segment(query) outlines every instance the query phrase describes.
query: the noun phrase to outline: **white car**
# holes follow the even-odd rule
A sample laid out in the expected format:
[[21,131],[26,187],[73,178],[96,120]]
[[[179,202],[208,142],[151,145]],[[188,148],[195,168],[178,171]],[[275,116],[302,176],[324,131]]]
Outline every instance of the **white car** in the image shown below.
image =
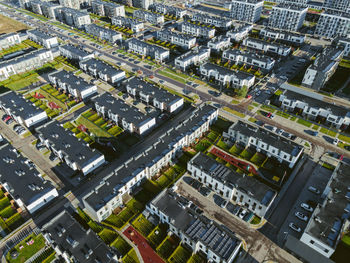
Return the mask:
[[336,137],[333,141],[333,144],[336,145],[339,143],[339,139],[337,138]]
[[305,203],[301,203],[301,207],[305,210],[309,212],[313,212],[313,208],[309,205]]
[[248,213],[247,210],[243,209],[242,210],[240,214],[239,213],[239,218],[243,219],[246,214]]
[[312,186],[310,186],[309,185],[308,190],[313,193],[318,195],[319,193],[320,195],[320,191],[316,188]]
[[295,224],[291,222],[289,225],[290,228],[297,232],[301,232],[301,228],[296,225]]
[[301,220],[306,222],[308,219],[308,217],[302,213],[298,211],[298,212],[295,213],[295,216]]

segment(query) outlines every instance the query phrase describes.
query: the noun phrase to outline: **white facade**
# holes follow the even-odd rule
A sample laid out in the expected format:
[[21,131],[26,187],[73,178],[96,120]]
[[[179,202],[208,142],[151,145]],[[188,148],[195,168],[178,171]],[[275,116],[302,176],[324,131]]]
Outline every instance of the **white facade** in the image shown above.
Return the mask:
[[0,36],[0,50],[9,48],[10,47],[14,45],[18,44],[22,42],[20,35],[17,33],[10,33],[8,34],[7,34]]
[[191,18],[192,21],[196,21],[202,23],[212,25],[216,27],[223,28],[229,28],[232,24],[232,20],[225,18],[217,16],[210,15],[198,13],[195,13]]
[[231,17],[235,20],[243,21],[247,22],[254,23],[260,19],[261,14],[263,7],[263,1],[257,0],[232,0],[230,3],[230,12]]
[[90,15],[86,12],[82,12],[78,10],[66,7],[62,8],[56,8],[55,11],[57,20],[58,20],[65,23],[70,26],[73,26],[79,28],[83,28],[86,24],[91,24],[91,20]]
[[299,45],[305,42],[306,36],[302,34],[298,34],[286,32],[281,30],[276,30],[268,28],[264,28],[260,30],[260,36],[262,36],[267,39],[277,40],[281,40],[287,42],[288,42]]
[[209,59],[210,55],[210,49],[205,47],[200,47],[196,50],[188,51],[188,52],[176,58],[174,64],[175,62],[175,67],[179,68],[184,71],[189,67],[193,65],[198,65],[202,63],[204,63]]
[[343,48],[344,50],[344,56],[349,56],[350,54],[350,38],[348,39],[339,39],[338,42],[338,46]]
[[163,41],[167,41],[171,43],[179,46],[185,49],[190,49],[196,45],[196,38],[194,37],[179,33],[167,30],[160,30],[162,31],[157,31],[157,38]]
[[320,16],[315,31],[315,35],[330,38],[343,37],[348,38],[346,37],[350,37],[350,18],[348,14],[341,13],[337,13],[323,12]]
[[124,17],[125,15],[125,10],[124,5],[119,5],[114,3],[97,0],[92,0],[91,2],[92,12],[100,16],[106,16],[110,18],[117,16],[121,16]]
[[253,25],[249,24],[234,29],[227,32],[226,35],[228,37],[232,40],[236,42],[240,42],[241,41],[247,37],[248,37],[249,33],[253,28]]
[[215,37],[210,40],[207,44],[208,48],[209,48],[212,50],[218,51],[222,51],[230,47],[231,45],[231,43],[230,38],[223,36],[218,36],[220,37]]
[[164,16],[158,14],[143,10],[135,10],[133,14],[133,18],[139,19],[143,21],[148,22],[152,24],[159,24],[164,23]]
[[214,37],[215,33],[215,29],[206,27],[207,26],[202,26],[188,22],[183,22],[181,25],[181,32],[187,34],[193,35],[193,36],[210,38]]
[[27,33],[28,37],[33,41],[49,49],[55,47],[59,45],[57,38],[58,37],[52,36],[51,36],[45,33],[35,29],[33,30],[28,30]]
[[113,30],[106,28],[93,24],[88,24],[90,25],[85,25],[85,31],[89,34],[91,34],[101,39],[101,40],[105,40],[109,42],[114,43],[121,40],[122,38],[122,34]]
[[261,51],[274,53],[281,56],[288,56],[291,52],[291,47],[289,46],[281,45],[283,44],[269,42],[258,39],[250,38],[248,38],[243,40],[243,45],[248,47],[251,48],[256,49]]
[[117,16],[111,18],[113,26],[114,25],[126,27],[130,29],[134,32],[136,33],[142,31],[144,28],[144,23],[136,19],[129,18],[127,17]]
[[300,8],[295,6],[287,5],[276,5],[278,6],[273,6],[271,16],[270,14],[269,20],[269,24],[268,22],[269,27],[275,28],[292,31],[298,31],[302,26],[304,22],[307,12],[308,8]]
[[170,52],[169,50],[159,46],[147,43],[135,38],[134,38],[127,40],[127,44],[128,50],[136,53],[142,56],[149,56],[157,61],[162,62],[166,61],[169,58]]
[[163,4],[159,3],[154,3],[148,8],[151,10],[160,13],[174,16],[178,18],[182,18],[187,12],[187,11],[188,10],[177,7]]

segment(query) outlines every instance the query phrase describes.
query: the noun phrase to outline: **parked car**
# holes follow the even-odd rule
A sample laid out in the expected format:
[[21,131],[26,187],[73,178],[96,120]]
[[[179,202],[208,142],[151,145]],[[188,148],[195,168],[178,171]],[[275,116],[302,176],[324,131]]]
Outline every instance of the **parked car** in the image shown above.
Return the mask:
[[319,193],[320,195],[320,191],[316,188],[312,186],[310,186],[309,185],[308,190],[313,193],[318,195]]
[[225,208],[228,202],[226,199],[225,201],[221,203],[220,207],[223,208]]
[[337,138],[336,137],[333,141],[333,144],[336,145],[339,143],[339,139]]
[[301,232],[301,228],[299,227],[295,224],[291,222],[289,225],[290,228],[297,232]]
[[10,117],[7,121],[4,122],[8,125],[9,125],[15,121]]
[[2,120],[5,121],[9,119],[10,118],[12,117],[6,114],[4,116],[3,114]]
[[239,218],[243,219],[246,214],[248,213],[247,210],[243,209],[242,210],[240,214],[239,213]]
[[313,209],[310,205],[305,203],[301,203],[301,207],[305,210],[309,212],[313,212]]
[[274,117],[274,115],[270,112],[265,116],[268,118],[273,119]]
[[307,221],[308,219],[308,217],[302,213],[298,211],[295,213],[295,216],[299,219],[303,221]]

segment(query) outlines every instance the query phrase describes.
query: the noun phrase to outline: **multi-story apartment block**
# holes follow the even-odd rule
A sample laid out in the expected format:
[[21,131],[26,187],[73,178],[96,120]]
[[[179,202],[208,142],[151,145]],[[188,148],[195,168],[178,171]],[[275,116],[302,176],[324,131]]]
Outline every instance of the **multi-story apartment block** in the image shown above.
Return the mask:
[[18,44],[22,42],[22,40],[19,34],[17,33],[9,33],[0,36],[0,50],[9,48],[10,47],[14,45]]
[[59,3],[61,6],[75,9],[80,9],[81,2],[82,3],[84,2],[81,0],[59,0]]
[[135,7],[146,9],[146,10],[148,9],[150,8],[148,7],[152,5],[154,1],[152,0],[132,0],[132,5]]
[[202,63],[204,63],[209,59],[210,55],[210,49],[206,47],[200,47],[194,50],[189,51],[185,54],[181,55],[175,59],[175,67],[185,71],[191,66],[194,65],[198,65]]
[[191,18],[192,21],[196,21],[198,22],[207,24],[212,25],[216,27],[227,29],[228,28],[232,25],[232,21],[233,20],[222,17],[205,14],[198,13],[194,13]]
[[36,29],[32,29],[34,30],[28,30],[27,33],[28,37],[33,41],[49,49],[55,47],[59,45],[57,38],[58,37],[53,36]]
[[179,111],[183,107],[184,99],[169,92],[164,89],[155,86],[147,82],[135,77],[131,77],[133,78],[129,78],[123,82],[129,95],[140,100],[148,105],[150,104],[162,111],[166,111],[170,113],[174,113]]
[[114,25],[126,27],[130,29],[134,32],[136,33],[142,31],[144,28],[144,24],[143,22],[136,19],[134,19],[126,17],[117,16],[111,18],[113,26]]
[[82,78],[77,76],[70,72],[63,70],[59,70],[61,71],[56,71],[48,75],[49,80],[54,87],[68,94],[77,99],[81,100],[85,100],[93,95],[97,94],[97,87],[87,82]]
[[310,120],[327,125],[331,126],[337,129],[345,130],[349,128],[350,122],[350,110],[346,108],[329,103],[323,101],[323,97],[321,95],[313,93],[308,94],[304,90],[302,93],[296,91],[286,90],[279,96],[277,104],[284,110],[300,115]]
[[276,40],[287,43],[290,43],[296,45],[300,45],[304,43],[306,38],[306,36],[305,35],[296,33],[288,32],[281,30],[277,30],[266,27],[262,29],[261,29],[259,35],[266,39],[275,40]]
[[87,52],[84,50],[72,45],[67,44],[65,45],[60,45],[59,47],[60,55],[66,57],[66,58],[78,61],[89,59],[94,57],[94,54],[92,53]]
[[248,209],[252,212],[260,217],[264,217],[276,196],[276,192],[263,183],[252,177],[243,175],[229,168],[206,155],[200,152],[199,151],[187,164],[187,171],[192,176],[221,196],[228,200],[232,200],[238,204]]
[[248,37],[249,33],[253,28],[253,25],[251,24],[246,24],[239,26],[227,32],[226,35],[228,37],[232,40],[230,41],[239,42]]
[[308,9],[309,8],[303,8],[295,5],[283,4],[278,4],[280,5],[273,6],[271,16],[270,14],[268,25],[269,27],[281,29],[291,31],[298,31],[302,26],[304,22]]
[[346,57],[350,55],[350,38],[341,38],[337,39],[337,45],[339,48],[343,48],[344,49],[344,53],[343,56],[347,56]]
[[79,64],[80,68],[90,75],[94,76],[95,78],[99,78],[103,80],[112,84],[115,84],[123,80],[126,76],[124,71],[119,69],[117,69],[110,65],[100,60],[93,58],[88,58],[90,59],[83,60],[79,62]]
[[67,129],[63,128],[63,126],[54,120],[50,122],[45,124],[36,130],[38,135],[39,140],[56,156],[62,161],[66,163],[72,170],[81,172],[84,176],[88,174],[99,167],[105,163],[104,155],[100,153],[94,149],[90,148],[87,143],[79,138],[75,137],[75,135]]
[[120,262],[122,255],[120,252],[107,246],[91,229],[86,230],[82,226],[65,208],[63,211],[55,215],[42,227],[42,231],[47,243],[54,248],[56,255],[62,259],[64,263],[75,262],[98,263],[111,263]]
[[94,24],[88,24],[90,25],[85,25],[85,30],[87,33],[97,37],[102,40],[104,40],[112,43],[116,43],[116,42],[121,40],[122,38],[122,34],[113,30]]
[[142,56],[149,56],[157,61],[162,62],[163,62],[168,59],[170,54],[169,50],[159,46],[147,43],[135,38],[130,38],[126,43],[128,50],[136,53]]
[[97,113],[104,118],[108,119],[112,121],[116,124],[121,126],[125,130],[131,133],[135,133],[139,135],[143,135],[151,131],[155,127],[156,123],[156,118],[148,116],[143,113],[136,108],[131,106],[127,104],[123,101],[114,97],[108,93],[104,93],[93,99]]
[[111,18],[115,16],[120,16],[124,17],[125,16],[125,12],[124,5],[119,5],[114,3],[102,1],[100,0],[92,0],[91,2],[92,12],[100,16],[106,16]]
[[41,109],[36,107],[34,104],[27,100],[21,95],[16,93],[13,90],[8,92],[4,93],[0,96],[0,107],[4,112],[10,116],[18,123],[30,128],[39,124],[41,124],[47,120],[47,116],[46,112]]
[[178,8],[180,7],[171,6],[159,3],[154,3],[148,8],[151,10],[155,12],[161,13],[165,15],[169,15],[174,16],[178,18],[181,18],[188,13],[186,9]]
[[331,77],[335,72],[343,56],[344,50],[332,47],[326,47],[316,58],[314,62],[307,69],[304,76],[302,81],[302,85],[317,90],[321,89],[325,84]]
[[208,48],[210,48],[213,52],[213,50],[218,52],[221,51],[222,51],[230,47],[231,45],[231,43],[230,38],[227,37],[223,35],[220,35],[220,36],[212,38],[207,44]]
[[24,157],[18,150],[14,148],[0,136],[3,144],[0,147],[0,188],[5,196],[10,195],[19,207],[19,212],[26,210],[31,214],[35,212],[46,205],[56,197],[58,196],[58,192],[49,181],[45,180],[35,166],[32,161]]
[[181,32],[187,34],[193,35],[199,37],[203,37],[210,38],[214,37],[215,33],[215,29],[204,26],[199,25],[188,22],[183,22],[181,25]]
[[61,7],[60,5],[55,4],[51,2],[35,0],[28,2],[28,7],[25,8],[29,8],[33,11],[32,12],[42,15],[51,19],[55,19],[56,18],[55,9]]
[[83,202],[87,212],[94,219],[98,221],[102,221],[108,217],[119,206],[123,205],[123,196],[132,193],[135,188],[138,187],[145,178],[150,178],[160,171],[164,167],[170,163],[182,150],[182,148],[189,145],[209,130],[209,126],[217,119],[218,113],[218,109],[203,103],[200,107],[195,109],[188,118],[174,126],[158,138],[159,139],[142,152],[128,160],[118,167],[114,167],[98,185],[90,192],[83,197]]
[[344,37],[350,37],[350,15],[346,13],[345,13],[326,11],[321,14],[316,27],[315,31],[315,35],[321,36],[329,38]]
[[262,153],[270,157],[276,158],[279,162],[287,164],[292,169],[301,156],[303,152],[303,147],[292,141],[268,130],[264,128],[255,125],[240,121],[238,121],[229,128],[227,135],[231,140],[237,143],[246,147],[251,147],[255,148],[258,152]]
[[228,50],[223,51],[222,58],[229,61],[233,61],[236,64],[240,65],[244,64],[252,66],[255,68],[263,69],[264,70],[269,71],[274,67],[275,61],[275,60],[268,56],[247,51],[243,51],[238,49],[228,49]]
[[237,88],[241,88],[245,85],[248,89],[249,88],[254,85],[255,77],[255,76],[244,72],[231,70],[225,67],[222,67],[215,64],[209,63],[205,63],[200,66],[199,70],[201,75],[205,78],[209,80],[213,79],[221,85],[224,86],[229,85],[230,87]]
[[178,236],[183,244],[191,248],[194,253],[199,253],[204,256],[206,262],[212,262],[233,263],[242,245],[242,241],[236,237],[234,233],[227,228],[220,225],[206,217],[197,214],[195,210],[190,208],[191,202],[176,193],[169,190],[165,189],[146,206],[147,211],[152,215],[157,217],[160,223],[169,225],[169,232]]
[[56,15],[56,19],[67,24],[68,25],[73,26],[78,28],[82,28],[86,25],[91,23],[90,15],[86,12],[84,12],[74,9],[65,7],[63,8],[56,8],[55,11]]
[[282,56],[288,56],[291,52],[291,47],[278,43],[268,42],[268,41],[252,38],[247,38],[243,40],[243,45],[248,47],[251,48],[265,52],[268,52]]
[[237,20],[247,22],[254,23],[260,19],[261,14],[263,7],[263,1],[259,0],[232,0],[230,3],[230,16],[235,20]]
[[23,55],[0,63],[0,80],[4,80],[8,78],[13,75],[25,72],[42,66],[48,62],[52,61],[58,52],[53,52],[47,49],[39,49]]
[[309,221],[300,239],[301,242],[313,249],[328,259],[333,254],[342,236],[348,226],[347,222],[350,214],[350,209],[349,198],[350,194],[349,190],[350,180],[350,165],[340,162],[332,174],[324,190],[321,195],[321,201],[313,211]]
[[153,24],[160,24],[164,23],[164,16],[159,14],[158,14],[143,10],[135,10],[133,14],[133,18],[139,19],[145,22],[147,22]]
[[323,8],[328,9],[326,8],[333,9],[348,12],[350,11],[350,1],[346,0],[324,0],[323,7]]
[[171,31],[164,29],[165,30],[157,31],[157,38],[163,41],[167,41],[171,43],[179,46],[185,49],[190,49],[196,45],[196,37]]

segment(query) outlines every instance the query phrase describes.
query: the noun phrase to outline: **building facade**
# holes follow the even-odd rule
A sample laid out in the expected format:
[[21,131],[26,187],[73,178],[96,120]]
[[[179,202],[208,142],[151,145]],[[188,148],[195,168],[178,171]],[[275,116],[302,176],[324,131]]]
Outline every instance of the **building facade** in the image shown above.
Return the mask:
[[90,25],[85,25],[85,30],[87,33],[97,37],[102,40],[103,40],[107,41],[111,43],[115,43],[122,40],[122,34],[111,29],[105,28],[104,27],[93,24],[88,24]]
[[215,29],[206,27],[207,26],[202,26],[188,22],[183,22],[181,25],[181,32],[187,34],[199,37],[211,38],[214,37],[215,33]]
[[59,44],[57,38],[58,37],[53,36],[36,29],[32,29],[34,30],[28,30],[27,33],[28,37],[33,41],[43,46],[48,49],[55,47],[57,47]]
[[275,40],[296,45],[300,45],[304,43],[306,38],[306,36],[302,34],[293,33],[291,32],[287,32],[283,30],[277,30],[266,27],[262,29],[261,29],[259,35],[266,39]]
[[205,14],[198,13],[194,13],[191,18],[192,21],[194,21],[210,25],[221,28],[227,29],[232,25],[232,21],[233,20],[222,17]]
[[190,49],[196,45],[196,39],[195,37],[184,34],[179,33],[172,31],[167,30],[165,29],[166,30],[157,31],[157,38],[163,41],[167,41],[171,43],[181,47],[185,49]]
[[209,59],[210,55],[210,49],[206,47],[201,46],[197,48],[197,49],[189,51],[185,54],[181,55],[175,59],[175,67],[185,71],[190,67],[192,66],[196,66],[206,62]]
[[159,14],[158,14],[143,10],[135,10],[133,14],[133,18],[143,20],[141,21],[147,22],[153,24],[160,24],[164,23],[164,16]]
[[9,34],[5,34],[1,36],[0,37],[0,50],[9,48],[10,47],[14,45],[19,44],[22,42],[20,35],[17,33],[7,33]]
[[285,4],[280,4],[272,7],[272,12],[269,18],[268,25],[269,27],[281,29],[291,31],[298,31],[302,26],[306,17],[307,12],[309,8],[302,8],[298,6],[296,6]]
[[149,56],[157,61],[162,62],[166,61],[169,57],[170,53],[169,50],[159,46],[152,44],[147,43],[135,38],[132,38],[126,41],[128,42],[126,43],[128,50],[136,53],[142,56]]
[[250,31],[253,29],[253,25],[251,24],[245,24],[247,25],[242,25],[235,28],[231,30],[226,33],[226,36],[230,38],[231,41],[235,42],[239,42],[243,40],[244,39],[249,36]]
[[135,33],[142,31],[144,28],[144,23],[138,20],[139,19],[134,19],[126,17],[118,16],[112,17],[112,23],[113,25],[122,26],[130,29]]
[[257,22],[260,18],[263,7],[263,1],[259,0],[232,0],[230,3],[230,16],[235,20],[236,20],[253,23]]
[[278,43],[273,42],[269,42],[264,40],[252,38],[247,38],[243,40],[243,45],[248,47],[254,49],[265,52],[270,52],[270,53],[282,56],[288,56],[291,52],[291,47]]
[[350,15],[345,13],[326,11],[321,14],[316,26],[315,33],[315,35],[329,38],[344,37],[350,37]]
[[148,8],[151,10],[155,12],[162,13],[163,15],[167,15],[174,16],[179,19],[183,17],[183,16],[187,14],[187,11],[188,10],[177,7],[163,4],[159,3],[154,3]]
[[92,0],[91,3],[92,12],[100,16],[106,16],[110,18],[117,16],[120,16],[125,17],[125,10],[124,5],[119,5],[114,3],[102,1],[100,0]]
[[221,35],[216,37],[215,37],[210,40],[207,44],[208,48],[217,52],[222,51],[230,47],[231,45],[231,43],[230,38],[227,37],[223,35]]
[[67,44],[65,45],[60,45],[59,47],[60,55],[72,60],[76,60],[77,61],[89,59],[94,57],[94,54],[86,51],[75,46],[73,45]]

